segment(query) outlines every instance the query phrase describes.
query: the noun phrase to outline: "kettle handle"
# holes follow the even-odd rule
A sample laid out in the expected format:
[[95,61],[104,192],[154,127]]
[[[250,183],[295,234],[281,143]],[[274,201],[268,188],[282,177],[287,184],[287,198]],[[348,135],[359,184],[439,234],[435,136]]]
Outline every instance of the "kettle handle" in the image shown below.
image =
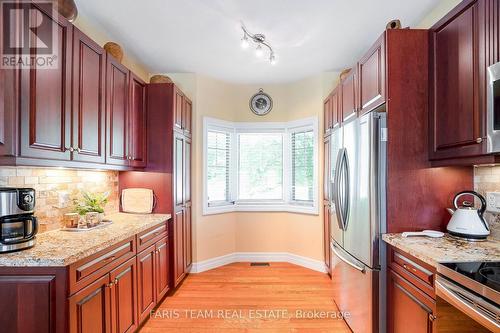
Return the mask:
[[458,200],[461,196],[466,195],[470,195],[474,196],[479,199],[481,203],[481,207],[478,211],[479,216],[482,216],[485,211],[487,206],[485,198],[482,195],[475,191],[471,191],[469,190],[467,191],[463,191],[456,194],[453,201],[453,206],[454,204],[455,209],[458,209]]

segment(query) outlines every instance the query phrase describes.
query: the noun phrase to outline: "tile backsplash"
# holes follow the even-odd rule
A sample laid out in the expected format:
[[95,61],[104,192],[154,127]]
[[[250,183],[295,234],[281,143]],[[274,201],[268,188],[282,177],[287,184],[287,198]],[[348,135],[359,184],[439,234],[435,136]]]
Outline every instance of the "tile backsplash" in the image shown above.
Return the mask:
[[73,199],[80,197],[82,191],[95,192],[109,192],[108,202],[105,208],[105,213],[113,213],[119,211],[119,203],[118,172],[114,171],[95,171],[49,168],[4,167],[0,167],[0,187],[33,187],[36,191],[36,205],[35,212],[40,224],[40,232],[56,229],[62,226],[63,214],[73,211]]
[[[474,167],[474,189],[481,194],[486,197],[486,192],[500,192],[500,166],[481,166],[477,167]],[[495,239],[500,240],[500,214],[487,212],[485,214],[485,218],[490,225],[491,229],[491,237]]]

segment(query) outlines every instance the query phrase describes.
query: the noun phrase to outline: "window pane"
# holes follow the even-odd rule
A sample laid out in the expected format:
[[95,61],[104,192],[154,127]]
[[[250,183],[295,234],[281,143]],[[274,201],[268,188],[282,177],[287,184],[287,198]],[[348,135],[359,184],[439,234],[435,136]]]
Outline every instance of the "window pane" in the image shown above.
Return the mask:
[[279,200],[283,199],[283,134],[279,133],[243,133],[239,135],[239,200],[264,200],[275,199]]
[[230,134],[222,132],[208,131],[207,136],[207,186],[208,202],[221,201],[229,201],[229,173],[230,159]]
[[312,202],[313,200],[313,186],[314,166],[313,155],[314,151],[313,147],[314,143],[314,135],[312,130],[309,131],[292,133],[292,148],[291,152],[292,156],[292,200]]

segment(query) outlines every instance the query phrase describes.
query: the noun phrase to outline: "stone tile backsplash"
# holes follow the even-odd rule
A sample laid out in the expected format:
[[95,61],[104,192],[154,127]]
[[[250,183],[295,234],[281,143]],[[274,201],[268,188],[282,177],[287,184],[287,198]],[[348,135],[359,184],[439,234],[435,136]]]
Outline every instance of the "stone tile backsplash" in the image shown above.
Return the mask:
[[[474,189],[481,194],[486,197],[486,192],[500,192],[500,166],[482,166],[478,167],[474,167]],[[491,237],[495,239],[500,240],[500,214],[487,212],[485,214],[485,218],[490,225],[491,231]]]
[[36,191],[36,205],[35,212],[40,224],[40,232],[56,229],[62,227],[63,215],[73,210],[73,199],[79,197],[82,191],[95,192],[110,192],[108,202],[105,208],[105,213],[114,213],[119,211],[119,203],[118,172],[114,171],[95,171],[49,168],[5,167],[0,167],[0,187],[33,187]]

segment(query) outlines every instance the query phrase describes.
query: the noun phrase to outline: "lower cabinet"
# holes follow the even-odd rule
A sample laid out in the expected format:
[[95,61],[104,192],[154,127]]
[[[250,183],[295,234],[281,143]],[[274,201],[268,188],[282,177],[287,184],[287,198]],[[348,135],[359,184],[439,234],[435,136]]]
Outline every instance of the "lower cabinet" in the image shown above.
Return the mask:
[[393,271],[389,270],[388,298],[390,303],[389,326],[389,332],[414,333],[429,333],[434,332],[434,324],[436,304],[434,300],[425,294],[406,280]]
[[109,274],[107,274],[75,294],[69,298],[69,328],[70,333],[80,333],[89,332],[98,333],[111,332],[111,313],[110,309],[111,295],[111,286]]
[[148,318],[150,312],[162,298],[166,295],[169,290],[169,259],[168,238],[165,237],[160,240],[137,255],[138,277],[138,282],[137,286],[138,294],[138,303],[139,323]]
[[137,300],[137,278],[136,259],[135,257],[110,272],[111,288],[111,315],[112,331],[115,333],[125,333],[134,332],[138,325]]

